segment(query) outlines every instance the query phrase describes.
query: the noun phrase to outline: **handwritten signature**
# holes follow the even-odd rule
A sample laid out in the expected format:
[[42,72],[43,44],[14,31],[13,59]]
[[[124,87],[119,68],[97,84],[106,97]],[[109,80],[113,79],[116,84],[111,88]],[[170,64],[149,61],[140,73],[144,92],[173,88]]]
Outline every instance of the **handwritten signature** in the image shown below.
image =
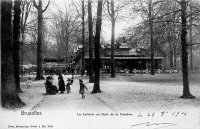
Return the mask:
[[135,124],[131,125],[131,127],[138,126],[149,126],[153,127],[152,126],[154,127],[155,126],[159,128],[153,128],[156,129],[163,128],[171,126],[174,126],[178,124],[176,123],[164,123],[166,122],[160,123],[153,123],[149,122],[145,122],[143,123]]

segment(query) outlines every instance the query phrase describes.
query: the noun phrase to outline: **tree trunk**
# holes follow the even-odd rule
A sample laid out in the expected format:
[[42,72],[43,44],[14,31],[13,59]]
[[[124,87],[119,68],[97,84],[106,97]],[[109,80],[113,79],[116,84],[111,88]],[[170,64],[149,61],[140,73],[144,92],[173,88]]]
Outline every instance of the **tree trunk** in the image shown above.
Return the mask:
[[102,8],[103,0],[98,0],[97,13],[96,31],[95,40],[95,60],[94,58],[95,63],[94,67],[95,71],[94,81],[94,85],[92,93],[98,93],[103,92],[100,89],[100,34],[101,30],[102,14]]
[[[190,50],[190,69],[193,70],[193,51],[192,47],[193,49],[192,44],[193,40],[192,35],[192,23],[193,25],[192,15],[191,17],[190,26],[191,24],[190,31],[190,48],[189,46]],[[190,11],[192,12],[192,7],[190,7]]]
[[114,0],[111,0],[111,22],[112,26],[111,31],[111,77],[114,78],[115,76],[115,62],[114,53],[115,49],[114,45],[115,41],[115,17],[114,4]]
[[174,64],[173,68],[176,69],[177,69],[177,44],[176,46],[174,41],[173,44],[174,42],[174,51],[173,49],[174,53],[174,57],[173,60]]
[[42,34],[43,30],[43,21],[42,12],[43,14],[42,9],[42,0],[39,0],[38,9],[38,35],[37,50],[37,72],[36,79],[34,80],[39,80],[44,79],[43,75],[42,74],[42,52],[43,36],[43,32]]
[[[68,58],[68,48],[69,38],[67,34],[66,39],[66,51],[65,56],[66,58],[65,59],[66,67],[65,68],[67,72],[67,66],[68,60],[67,56]],[[71,70],[71,69],[70,68],[70,70]]]
[[22,77],[23,77],[24,73],[23,69],[24,59],[24,46],[25,36],[24,32],[25,34],[24,30],[24,29],[21,31],[22,39],[20,46],[20,57],[21,55],[20,63],[21,65],[20,69]]
[[168,42],[171,44],[169,44],[170,48],[169,52],[170,64],[170,69],[173,69],[173,63],[174,65],[173,60],[173,55],[174,55],[172,46],[172,42]]
[[193,69],[193,56],[192,43],[192,27],[191,25],[190,34],[190,67],[192,71]]
[[14,3],[14,14],[13,29],[13,55],[14,69],[15,83],[16,87],[16,91],[18,92],[22,92],[21,88],[20,87],[20,70],[19,72],[20,68],[20,17],[21,11],[20,7],[21,3],[21,0],[15,0]]
[[[177,69],[177,50],[178,46],[177,48],[176,37],[176,32],[175,27],[176,29],[176,23],[175,25],[176,21],[176,14],[174,14],[176,13],[172,14],[173,21],[172,26],[172,38],[173,42],[172,40],[173,46],[173,57],[174,55],[173,62],[173,68],[176,69]],[[176,6],[176,1],[175,4]]]
[[187,26],[186,11],[187,9],[186,0],[181,0],[181,16],[182,24],[181,22],[182,27],[181,36],[182,52],[182,63],[183,79],[183,96],[182,94],[181,98],[187,98],[187,99],[191,98],[195,98],[195,96],[193,96],[190,92],[189,86],[188,71],[188,60],[187,45],[187,38],[186,40],[187,32]]
[[89,34],[89,72],[88,70],[89,74],[89,82],[92,83],[94,82],[93,71],[93,29],[92,14],[92,8],[91,3],[92,5],[92,0],[88,0],[88,20]]
[[85,49],[84,51],[85,47],[84,48],[85,40],[85,34],[84,36],[85,30],[85,20],[84,19],[85,13],[84,0],[82,0],[82,65],[81,76],[83,76],[85,72],[85,60],[84,55],[85,57],[84,53],[85,55]]
[[153,26],[152,11],[152,0],[150,0],[149,3],[149,20],[150,34],[151,49],[151,75],[154,75],[155,74],[154,69],[154,47],[153,32]]
[[18,95],[16,91],[15,81],[14,74],[13,54],[13,52],[12,35],[11,22],[11,15],[12,1],[2,1],[1,4],[1,72],[2,70],[1,76],[2,74],[1,83],[1,103],[2,107],[8,108],[12,108],[12,109],[24,106],[25,105],[21,100]]

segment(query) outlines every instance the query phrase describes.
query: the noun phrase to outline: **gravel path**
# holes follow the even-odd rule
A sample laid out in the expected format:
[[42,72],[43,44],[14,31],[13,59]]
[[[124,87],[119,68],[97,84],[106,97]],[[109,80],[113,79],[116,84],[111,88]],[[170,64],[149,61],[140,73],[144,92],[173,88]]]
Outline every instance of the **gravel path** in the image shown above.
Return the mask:
[[[27,89],[24,81],[21,86],[24,92],[20,94],[21,99],[26,103],[27,107],[13,111],[4,110],[0,118],[1,120],[0,127],[8,128],[8,125],[20,125],[29,126],[29,128],[38,129],[43,126],[43,128],[62,129],[104,129],[154,129],[158,128],[175,129],[199,129],[200,125],[200,90],[199,75],[190,76],[191,81],[190,86],[191,93],[197,97],[196,99],[182,99],[178,98],[182,95],[182,86],[180,74],[166,75],[157,75],[152,78],[152,76],[146,75],[122,76],[118,76],[114,79],[107,76],[101,77],[101,89],[103,92],[99,94],[91,94],[94,84],[88,83],[88,77],[75,77],[74,83],[72,86],[72,91],[69,95],[68,93],[53,95],[45,95],[44,80],[40,81],[34,81],[31,89]],[[78,78],[83,78],[85,84],[88,88],[85,99],[81,99],[81,95],[78,94],[79,88]],[[21,115],[21,111],[28,112],[37,112],[42,114],[40,115]],[[57,85],[57,75],[54,78],[54,85]],[[69,75],[64,77],[65,82],[69,76]],[[31,125],[36,125],[37,127],[31,127]],[[6,114],[7,119],[3,118]],[[12,118],[14,121],[11,122]]]

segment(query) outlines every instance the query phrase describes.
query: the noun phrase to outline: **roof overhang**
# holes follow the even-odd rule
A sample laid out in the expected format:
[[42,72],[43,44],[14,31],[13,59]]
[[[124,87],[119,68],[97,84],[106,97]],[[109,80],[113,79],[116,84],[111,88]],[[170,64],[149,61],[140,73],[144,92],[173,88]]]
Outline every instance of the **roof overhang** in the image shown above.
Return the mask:
[[[142,59],[146,60],[151,59],[151,57],[115,57],[115,61],[116,59],[127,60],[131,60],[138,59]],[[160,59],[161,60],[165,57],[155,57],[152,59],[156,59],[159,60]],[[101,57],[101,59],[111,59],[111,57]],[[85,57],[85,59],[89,59],[89,57]]]

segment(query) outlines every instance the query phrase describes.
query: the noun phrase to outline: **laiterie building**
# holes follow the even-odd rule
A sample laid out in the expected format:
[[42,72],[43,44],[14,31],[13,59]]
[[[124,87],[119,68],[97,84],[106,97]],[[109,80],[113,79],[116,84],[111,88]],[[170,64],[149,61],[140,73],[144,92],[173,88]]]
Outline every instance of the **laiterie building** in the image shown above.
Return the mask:
[[[128,70],[130,73],[136,70],[142,71],[150,70],[151,62],[150,52],[144,49],[138,48],[132,48],[125,45],[124,46],[120,46],[120,47],[115,49],[115,60],[116,72],[120,72],[126,70]],[[101,70],[108,73],[110,72],[111,56],[111,50],[110,46],[106,46],[108,47],[101,47],[100,52],[101,50]],[[162,65],[164,57],[163,56],[159,56],[156,52],[154,58],[155,70],[162,69]],[[73,61],[75,62],[74,67],[81,67],[81,49],[77,49],[79,50],[76,53],[78,54],[74,55]],[[89,63],[89,53],[87,49],[85,51],[85,69],[87,70],[90,68]]]

